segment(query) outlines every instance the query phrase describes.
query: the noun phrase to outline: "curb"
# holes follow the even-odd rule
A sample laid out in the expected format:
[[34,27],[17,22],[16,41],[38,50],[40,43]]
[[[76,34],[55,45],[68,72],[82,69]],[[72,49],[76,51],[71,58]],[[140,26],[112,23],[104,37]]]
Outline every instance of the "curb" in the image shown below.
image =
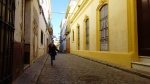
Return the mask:
[[42,69],[43,71],[43,66],[45,65],[46,61],[48,58],[48,57],[47,55],[42,64],[42,66],[41,71],[40,69],[33,80],[33,84],[36,84],[38,79],[39,79],[39,74],[40,76]]
[[127,68],[120,66],[112,64],[111,64],[107,62],[102,61],[91,58],[77,55],[75,54],[70,54],[72,55],[80,57],[84,59],[85,59],[99,63],[103,64],[107,66],[111,67],[122,70],[123,71],[129,72],[130,73],[135,74],[142,77],[149,79],[150,79],[150,74],[147,74],[143,72],[142,74],[142,71],[135,70],[131,68]]

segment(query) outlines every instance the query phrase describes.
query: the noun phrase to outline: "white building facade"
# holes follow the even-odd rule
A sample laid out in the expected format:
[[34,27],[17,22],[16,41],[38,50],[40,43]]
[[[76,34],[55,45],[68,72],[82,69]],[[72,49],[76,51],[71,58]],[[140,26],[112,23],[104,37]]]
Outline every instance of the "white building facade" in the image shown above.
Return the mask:
[[39,32],[40,36],[39,34],[39,38],[42,38],[40,39],[39,40],[39,45],[38,43],[39,49],[39,53],[38,51],[39,56],[42,55],[42,54],[47,52],[49,43],[52,42],[51,35],[52,37],[52,28],[50,22],[52,17],[51,10],[51,4],[50,0],[39,0],[39,3],[41,8],[40,12],[41,14],[39,18],[40,18],[39,29],[40,29]]
[[60,35],[60,52],[64,52],[62,53],[66,52],[66,35],[65,35],[67,27],[67,19],[62,19],[60,27],[61,28]]

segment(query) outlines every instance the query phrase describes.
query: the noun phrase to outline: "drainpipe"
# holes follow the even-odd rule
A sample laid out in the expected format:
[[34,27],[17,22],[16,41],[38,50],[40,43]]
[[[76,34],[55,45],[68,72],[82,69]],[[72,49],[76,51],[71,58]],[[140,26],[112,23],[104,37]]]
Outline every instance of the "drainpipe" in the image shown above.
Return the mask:
[[24,24],[25,20],[24,22],[24,1],[26,0],[22,0],[22,12],[21,10],[22,14],[22,17],[21,15],[22,19],[22,23],[19,25],[22,27],[21,30],[22,33],[21,38],[21,44],[23,41],[23,44],[25,40],[24,37],[24,30],[25,32]]

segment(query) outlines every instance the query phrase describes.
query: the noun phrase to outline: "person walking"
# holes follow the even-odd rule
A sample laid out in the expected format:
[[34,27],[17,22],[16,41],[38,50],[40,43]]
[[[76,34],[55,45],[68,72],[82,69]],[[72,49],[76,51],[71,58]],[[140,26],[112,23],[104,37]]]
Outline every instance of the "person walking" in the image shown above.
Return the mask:
[[59,53],[59,51],[53,43],[50,43],[48,47],[49,47],[49,52],[48,52],[51,57],[51,66],[53,66],[53,60],[55,60],[55,57],[57,53],[56,51],[58,51]]

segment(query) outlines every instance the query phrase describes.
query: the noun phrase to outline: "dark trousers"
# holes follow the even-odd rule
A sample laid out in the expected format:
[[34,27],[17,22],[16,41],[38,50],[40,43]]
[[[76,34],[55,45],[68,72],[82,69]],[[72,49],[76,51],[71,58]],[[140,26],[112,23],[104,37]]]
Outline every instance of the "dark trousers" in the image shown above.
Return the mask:
[[55,56],[51,56],[51,60],[55,60]]
[[51,58],[51,64],[53,67],[53,60],[55,60],[55,55],[50,54]]

